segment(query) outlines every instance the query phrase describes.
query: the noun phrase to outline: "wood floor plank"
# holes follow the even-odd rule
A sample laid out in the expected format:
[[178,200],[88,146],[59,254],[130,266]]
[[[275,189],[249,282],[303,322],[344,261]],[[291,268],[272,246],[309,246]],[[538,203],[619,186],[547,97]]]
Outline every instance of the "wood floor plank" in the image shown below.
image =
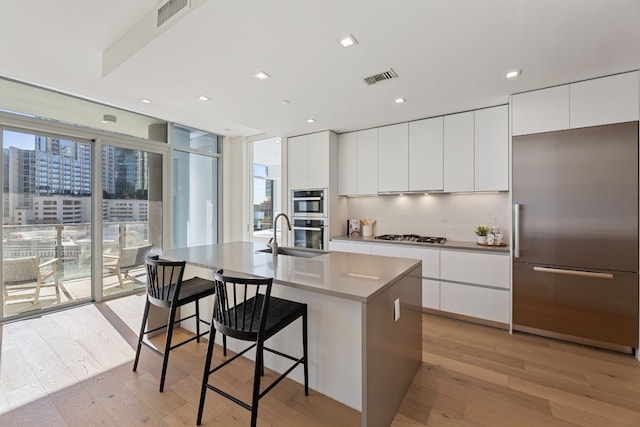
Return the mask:
[[636,425],[640,425],[640,412],[634,411],[609,403],[597,400],[588,395],[580,395],[524,380],[517,378],[510,379],[510,388],[516,390],[551,401],[567,405],[588,412],[598,415],[606,414],[606,417],[617,423]]
[[111,373],[107,372],[96,376],[84,382],[85,386],[96,400],[112,417],[118,425],[151,425],[164,426],[166,425],[159,416],[131,391],[122,385]]
[[[103,371],[104,367],[75,340],[62,331],[56,328],[40,329],[38,331],[41,337],[49,346],[73,374],[76,380],[80,381],[91,377]],[[64,346],[59,344],[64,342]]]
[[18,333],[18,339],[21,344],[21,352],[23,356],[23,362],[29,364],[31,370],[37,378],[39,382],[47,393],[52,393],[60,389],[74,384],[77,380],[72,372],[48,343],[33,329]]
[[24,357],[20,348],[14,348],[13,350],[3,351],[2,360],[2,364],[0,367],[0,382],[5,396],[11,408],[15,409],[36,399],[45,397],[47,393],[28,363],[23,362]]
[[521,414],[528,417],[532,417],[542,413],[546,417],[551,414],[550,408],[547,400],[536,396],[518,391],[511,388],[488,383],[465,375],[453,372],[440,367],[433,367],[425,378],[416,377],[415,381],[440,393],[450,397],[455,397],[467,403],[482,407],[499,407],[504,411]]
[[[35,400],[14,410],[12,414],[15,420],[17,426],[34,426],[69,427],[69,424],[66,423],[51,400],[49,396]],[[71,425],[78,425],[77,421],[76,423]],[[85,423],[88,421],[84,419]]]
[[11,412],[11,407],[9,402],[4,392],[3,388],[0,383],[0,426],[11,426],[15,425],[15,421]]
[[554,417],[580,426],[601,427],[611,427],[614,425],[617,427],[637,427],[637,424],[627,424],[616,421],[615,423],[608,417],[590,412],[585,411],[575,407],[552,401],[551,406]]
[[74,426],[82,424],[86,425],[110,427],[117,427],[118,425],[109,413],[96,400],[86,387],[84,383],[78,383],[64,389],[50,396],[51,400],[55,406],[58,412],[67,425]]
[[539,413],[529,414],[525,417],[520,413],[516,412],[512,412],[501,407],[480,406],[468,404],[465,411],[465,420],[476,426],[489,427],[511,427],[515,426],[524,427],[537,427],[541,426],[548,427],[575,427],[575,424],[566,420],[554,417],[552,413],[547,415]]
[[507,386],[508,384],[508,375],[507,375],[459,361],[444,357],[428,352],[423,352],[423,362],[428,363],[432,365],[441,366],[449,370],[474,377],[475,378],[498,385]]
[[[413,420],[421,425],[428,425],[432,411],[438,412],[437,418],[447,413],[449,418],[456,419],[464,419],[465,404],[464,401],[455,397],[448,396],[438,391],[426,386],[420,385],[418,381],[414,380],[399,409],[398,413],[405,417]],[[430,371],[424,363],[415,377],[421,376],[430,375]]]

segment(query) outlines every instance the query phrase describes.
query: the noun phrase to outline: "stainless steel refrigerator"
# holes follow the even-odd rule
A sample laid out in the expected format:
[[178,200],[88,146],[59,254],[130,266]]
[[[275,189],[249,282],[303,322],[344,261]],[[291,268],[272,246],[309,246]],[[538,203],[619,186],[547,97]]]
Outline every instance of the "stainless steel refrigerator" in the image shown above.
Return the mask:
[[513,200],[514,204],[513,313],[513,329],[609,348],[627,351],[638,349],[638,254],[638,122],[617,124],[513,137]]

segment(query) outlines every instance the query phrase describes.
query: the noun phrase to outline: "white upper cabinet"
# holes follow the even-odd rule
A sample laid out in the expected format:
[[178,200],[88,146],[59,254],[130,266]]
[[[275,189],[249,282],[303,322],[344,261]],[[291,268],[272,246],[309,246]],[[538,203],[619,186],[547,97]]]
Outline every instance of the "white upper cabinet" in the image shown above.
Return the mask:
[[450,115],[444,117],[444,192],[469,192],[474,191],[474,111]]
[[409,139],[408,160],[409,166],[408,187],[409,191],[434,191],[443,190],[443,129],[444,117],[437,117],[416,121],[409,123]]
[[509,125],[508,106],[504,105],[480,110],[438,117],[342,134],[339,137],[339,195],[371,195],[381,193],[442,191],[447,192],[508,191],[509,139]]
[[288,138],[288,185],[290,189],[329,188],[330,164],[330,132],[326,131],[313,134]]
[[474,184],[475,191],[508,191],[508,170],[509,158],[508,145],[509,141],[508,118],[508,106],[504,105],[485,109],[476,110],[474,122],[475,130],[475,148],[474,153],[475,157],[474,168],[475,175]]
[[330,178],[330,136],[328,131],[310,134],[308,139],[309,147],[308,152],[309,156],[308,165],[308,187],[304,188],[329,188]]
[[409,148],[408,123],[401,123],[396,125],[386,126],[378,128],[378,192],[399,192],[408,190],[408,170]]
[[357,131],[358,137],[357,144],[358,148],[357,161],[357,194],[362,195],[373,195],[378,193],[378,128]]
[[639,72],[632,72],[575,83],[569,84],[570,98],[570,128],[576,128],[639,120]]
[[512,96],[512,132],[514,136],[519,135],[633,121],[640,119],[640,89],[639,74],[638,71],[605,77],[520,94]]
[[373,195],[378,193],[378,128],[346,133],[338,135],[338,195]]
[[569,112],[569,85],[550,88],[518,94],[512,97],[512,135],[520,135],[567,129],[569,128],[570,113]]
[[358,137],[357,132],[351,132],[338,135],[338,195],[352,195],[357,193],[357,174],[358,152]]
[[290,189],[301,189],[308,188],[308,168],[309,150],[308,135],[304,135],[291,138],[288,138],[288,184]]

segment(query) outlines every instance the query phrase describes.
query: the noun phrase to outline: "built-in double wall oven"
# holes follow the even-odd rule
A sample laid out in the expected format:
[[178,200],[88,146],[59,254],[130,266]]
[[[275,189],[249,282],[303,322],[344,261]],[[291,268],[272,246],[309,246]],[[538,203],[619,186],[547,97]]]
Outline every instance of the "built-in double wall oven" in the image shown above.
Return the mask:
[[327,189],[308,189],[306,190],[291,190],[291,197],[292,221],[292,234],[293,246],[318,249],[326,249],[328,242],[328,214]]

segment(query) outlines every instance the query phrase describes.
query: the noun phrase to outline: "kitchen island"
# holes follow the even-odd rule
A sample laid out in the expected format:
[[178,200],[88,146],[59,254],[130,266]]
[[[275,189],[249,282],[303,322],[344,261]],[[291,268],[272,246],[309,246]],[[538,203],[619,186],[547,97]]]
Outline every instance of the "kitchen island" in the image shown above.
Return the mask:
[[[305,303],[308,307],[309,387],[359,411],[361,411],[361,426],[389,426],[421,363],[422,356],[421,275],[421,260],[335,252],[323,253],[311,258],[283,255],[273,257],[270,253],[258,252],[266,246],[245,242],[232,242],[164,251],[161,258],[171,260],[187,260],[186,278],[196,276],[212,278],[214,270],[222,268],[228,274],[240,273],[253,276],[274,277],[273,295]],[[301,328],[298,322],[272,338],[269,346],[294,354],[301,353]],[[289,362],[279,360],[276,356],[265,354],[265,366],[282,373]],[[296,369],[289,376],[296,381],[302,382],[302,369]],[[211,316],[211,305],[200,309],[204,316]],[[229,348],[235,349],[230,339]]]

